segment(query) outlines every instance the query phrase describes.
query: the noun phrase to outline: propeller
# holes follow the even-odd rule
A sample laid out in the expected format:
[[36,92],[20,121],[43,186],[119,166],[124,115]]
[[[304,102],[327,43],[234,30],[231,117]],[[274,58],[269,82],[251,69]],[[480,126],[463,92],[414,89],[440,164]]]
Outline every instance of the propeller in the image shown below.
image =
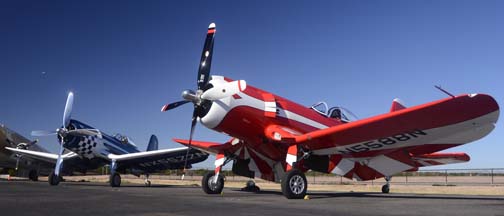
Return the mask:
[[60,142],[60,147],[58,152],[58,156],[54,172],[55,176],[59,176],[62,167],[63,159],[62,155],[64,151],[65,139],[68,135],[73,136],[89,136],[98,135],[100,132],[96,129],[71,129],[70,127],[71,115],[73,106],[74,96],[72,92],[69,92],[65,106],[62,121],[62,127],[52,131],[46,131],[42,130],[32,131],[31,134],[33,136],[43,136],[58,135]]
[[182,91],[182,97],[184,100],[168,104],[162,107],[161,112],[167,111],[188,103],[192,101],[194,107],[191,124],[188,147],[185,158],[182,180],[184,178],[187,165],[187,159],[191,145],[194,132],[198,117],[201,117],[205,110],[209,108],[212,101],[223,99],[238,93],[244,91],[246,87],[246,83],[244,80],[240,80],[229,82],[218,82],[210,83],[210,70],[212,61],[214,41],[214,37],[216,32],[216,27],[215,23],[211,23],[208,27],[207,34],[201,56],[197,77],[197,91],[189,90]]

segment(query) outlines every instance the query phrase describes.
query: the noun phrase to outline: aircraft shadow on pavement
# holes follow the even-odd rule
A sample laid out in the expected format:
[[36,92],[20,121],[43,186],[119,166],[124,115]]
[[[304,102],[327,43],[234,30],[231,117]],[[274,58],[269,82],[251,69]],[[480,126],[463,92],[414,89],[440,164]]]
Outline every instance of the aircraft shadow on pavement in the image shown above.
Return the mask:
[[[422,194],[385,194],[378,192],[314,192],[312,193],[307,193],[310,199],[316,199],[339,198],[345,197],[360,198],[375,198],[384,199],[382,198],[397,199],[399,198],[404,199],[419,199],[458,200],[475,200],[504,201],[504,197],[488,196],[462,195]],[[266,190],[262,190],[258,192],[254,192],[242,191],[239,189],[233,189],[233,191],[256,194],[265,194],[283,196],[282,192],[278,191]]]
[[427,194],[385,194],[378,192],[337,192],[333,193],[325,192],[316,192],[314,193],[308,193],[310,199],[314,199],[335,198],[342,197],[365,198],[378,198],[383,199],[381,198],[398,199],[398,198],[405,199],[432,199],[437,200],[435,199],[444,200],[489,200],[504,201],[504,198],[500,197],[492,196],[486,196],[464,195]]
[[[116,189],[125,188],[196,188],[196,186],[190,185],[161,185],[153,184],[149,187],[141,184],[123,184],[119,187],[112,187],[107,183],[82,182],[63,182],[58,186],[66,186],[70,187],[75,186],[98,187],[111,188],[118,188]],[[46,182],[43,183],[47,184]]]

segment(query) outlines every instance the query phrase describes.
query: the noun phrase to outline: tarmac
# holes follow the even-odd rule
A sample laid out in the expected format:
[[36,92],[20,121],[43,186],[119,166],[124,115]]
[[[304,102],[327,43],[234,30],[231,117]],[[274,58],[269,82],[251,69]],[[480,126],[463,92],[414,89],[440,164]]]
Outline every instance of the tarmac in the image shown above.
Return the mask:
[[287,200],[279,190],[265,190],[258,193],[245,192],[232,188],[225,188],[222,195],[206,195],[198,185],[155,185],[148,187],[138,184],[125,184],[119,188],[111,188],[107,183],[81,182],[63,182],[56,186],[51,186],[45,181],[34,182],[28,181],[12,181],[0,180],[0,215],[131,215],[234,215],[378,215],[487,215],[504,216],[504,196],[479,196],[408,194],[391,193],[385,194],[374,192],[367,193],[359,192],[308,192],[309,200]]

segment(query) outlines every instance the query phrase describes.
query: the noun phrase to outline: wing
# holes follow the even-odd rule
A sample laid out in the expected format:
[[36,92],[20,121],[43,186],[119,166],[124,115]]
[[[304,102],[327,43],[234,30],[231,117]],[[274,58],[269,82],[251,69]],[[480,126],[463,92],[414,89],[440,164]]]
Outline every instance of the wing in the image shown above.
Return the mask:
[[493,130],[499,115],[499,108],[494,99],[486,95],[463,95],[414,107],[397,109],[390,113],[329,128],[297,136],[291,145],[298,145],[311,151],[316,156],[303,162],[312,169],[324,172],[334,172],[345,177],[360,180],[369,180],[386,176],[409,170],[414,170],[424,166],[465,162],[469,160],[469,156],[463,153],[435,153],[442,150],[477,140],[485,136]]
[[[186,156],[187,147],[182,147],[180,148],[166,149],[151,151],[132,153],[119,155],[111,154],[108,155],[108,159],[117,161],[120,168],[134,168],[139,169],[150,172],[163,170],[170,169],[176,169],[183,168]],[[208,157],[208,154],[191,148],[187,157],[189,165],[203,161]]]
[[[221,143],[198,141],[193,140],[191,143],[191,147],[206,152],[210,154],[214,154],[214,155],[228,150],[233,146],[232,141],[235,139],[232,139],[232,140],[223,144]],[[189,146],[189,140],[179,139],[172,139],[176,142],[186,146]]]
[[342,154],[351,157],[371,157],[386,154],[401,148],[411,148],[414,154],[420,154],[431,153],[477,140],[485,136],[493,130],[499,115],[499,108],[495,100],[487,95],[477,94],[479,95],[464,95],[437,101],[414,107],[406,108],[374,117],[344,124],[296,136],[293,143],[300,145],[318,155]]
[[[4,147],[7,149],[18,154],[20,154],[26,157],[32,158],[32,159],[44,161],[53,164],[55,164],[58,157],[58,155],[56,154],[49,153],[29,150],[17,149],[18,148]],[[79,156],[76,153],[72,152],[62,155],[63,159],[65,160],[69,159],[76,158]]]

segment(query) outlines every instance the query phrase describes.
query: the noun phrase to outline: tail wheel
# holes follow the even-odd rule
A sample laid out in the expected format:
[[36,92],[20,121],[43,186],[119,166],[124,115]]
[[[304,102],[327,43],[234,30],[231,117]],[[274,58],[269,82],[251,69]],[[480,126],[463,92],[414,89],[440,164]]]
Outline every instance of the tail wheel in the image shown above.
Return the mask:
[[30,171],[28,176],[30,180],[34,181],[38,181],[38,172],[36,170],[32,170]]
[[61,179],[60,176],[56,176],[54,172],[53,172],[49,175],[48,180],[48,181],[50,185],[54,186],[58,185]]
[[305,197],[307,189],[308,184],[304,173],[296,169],[293,169],[287,172],[286,172],[284,177],[282,180],[281,184],[282,192],[286,198],[291,199],[301,199]]
[[115,173],[111,175],[110,174],[110,178],[109,181],[111,186],[114,187],[120,187],[121,183],[121,178],[120,174],[116,173]]
[[202,182],[202,188],[205,193],[210,194],[220,194],[222,191],[224,187],[224,179],[222,175],[219,175],[216,183],[215,180],[216,175],[215,177],[214,171],[209,171],[211,172],[207,172],[203,177]]
[[383,185],[382,188],[382,193],[389,193],[390,189],[390,187],[387,183],[386,185]]

